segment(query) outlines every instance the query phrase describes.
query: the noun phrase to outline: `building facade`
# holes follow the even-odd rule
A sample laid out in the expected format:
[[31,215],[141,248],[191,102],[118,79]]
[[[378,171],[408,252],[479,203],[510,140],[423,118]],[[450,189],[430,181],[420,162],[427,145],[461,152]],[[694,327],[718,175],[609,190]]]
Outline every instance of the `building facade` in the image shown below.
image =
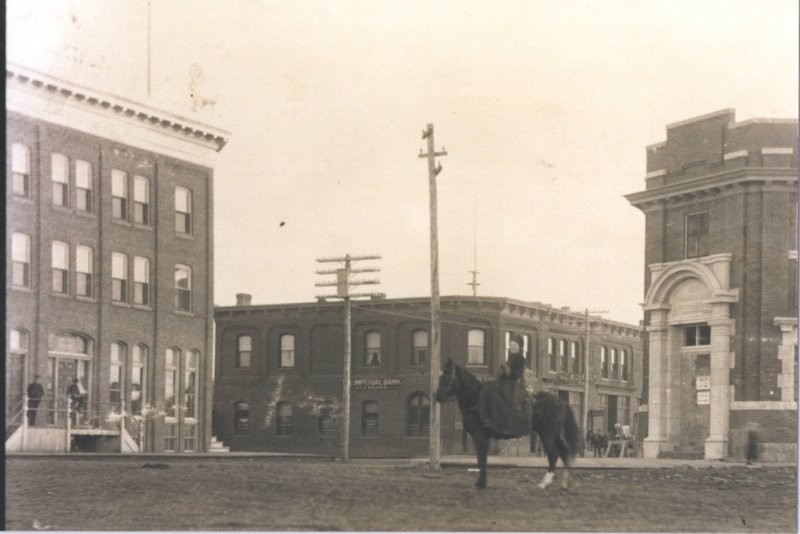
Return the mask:
[[736,123],[734,111],[729,109],[666,126],[666,141],[647,147],[646,190],[625,197],[646,216],[645,285],[645,322],[649,335],[647,385],[648,435],[644,443],[644,456],[653,457],[675,454],[695,454],[710,459],[742,456],[745,430],[759,424],[764,459],[795,459],[797,406],[797,185],[797,120],[755,119]]
[[[41,450],[204,451],[210,438],[213,325],[213,164],[229,133],[156,108],[7,63],[6,184],[6,402],[7,438],[21,424],[26,386],[37,374],[46,392],[34,422],[10,449]],[[85,412],[79,420],[68,418],[67,388],[76,379],[86,392]]]
[[[284,451],[339,455],[341,439],[344,345],[344,303],[320,302],[299,304],[251,305],[249,295],[238,295],[236,306],[216,308],[216,349],[214,403],[214,434],[233,451]],[[598,433],[610,433],[617,422],[633,430],[640,396],[644,339],[642,328],[545,305],[491,297],[441,297],[441,358],[464,365],[482,380],[494,379],[506,358],[509,333],[523,335],[523,349],[537,389],[551,390],[570,403],[579,422],[583,420],[585,394],[588,389],[587,424]],[[352,342],[349,453],[351,457],[404,457],[425,456],[429,453],[430,373],[430,298],[358,300],[352,303]],[[442,406],[440,431],[443,454],[454,453],[473,447],[464,437],[459,412],[453,402]],[[589,381],[584,370],[589,317]]]

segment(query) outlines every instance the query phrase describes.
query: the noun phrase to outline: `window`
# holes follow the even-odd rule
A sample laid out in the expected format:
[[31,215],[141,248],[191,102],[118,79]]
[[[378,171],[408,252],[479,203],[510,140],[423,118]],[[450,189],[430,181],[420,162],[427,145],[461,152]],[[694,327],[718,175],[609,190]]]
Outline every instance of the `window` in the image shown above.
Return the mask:
[[176,401],[177,381],[177,364],[181,353],[177,349],[167,348],[165,356],[165,387],[164,391],[165,413],[167,417],[173,418],[177,417]]
[[361,435],[364,437],[378,437],[378,403],[375,401],[366,401],[362,403],[362,416]]
[[335,436],[336,424],[334,416],[334,409],[331,402],[326,401],[320,405],[319,410],[318,431],[320,436]]
[[19,233],[12,233],[12,249],[11,253],[12,259],[12,285],[15,287],[30,288],[30,273],[31,255],[30,238],[28,235]]
[[127,300],[128,261],[126,255],[121,253],[112,253],[112,301],[125,303]]
[[164,448],[165,452],[175,452],[177,443],[177,424],[166,424],[164,428]]
[[628,372],[627,351],[625,350],[620,350],[619,356],[620,378],[621,380],[626,381],[628,380]]
[[379,332],[372,331],[365,333],[365,366],[381,366],[381,337]]
[[134,223],[142,225],[149,225],[150,201],[150,195],[149,180],[144,177],[136,175],[134,177]]
[[703,212],[688,214],[685,221],[686,235],[685,241],[686,245],[686,258],[690,258],[708,255],[709,231],[709,213],[705,211]]
[[136,416],[143,416],[143,403],[145,399],[145,386],[147,363],[149,350],[147,346],[143,345],[137,345],[133,347],[132,354],[131,389],[130,406],[131,404],[131,413]]
[[111,343],[109,375],[109,401],[111,405],[111,409],[116,413],[121,413],[121,405],[123,397],[124,372],[127,355],[127,348],[125,344],[117,342]]
[[285,334],[280,337],[280,346],[281,350],[280,357],[280,367],[285,368],[291,368],[295,366],[295,336],[290,334]]
[[190,350],[185,353],[184,370],[184,406],[186,418],[197,419],[197,398],[199,355],[197,351]]
[[31,164],[29,147],[14,142],[12,145],[11,163],[12,177],[12,190],[13,194],[23,197],[30,197],[30,188],[31,184],[30,175]]
[[250,413],[249,404],[244,402],[237,402],[234,406],[234,434],[249,434],[249,423]]
[[417,393],[410,398],[407,406],[406,425],[406,435],[410,437],[424,437],[429,435],[430,427],[430,403],[428,397],[421,393]]
[[77,210],[89,213],[93,211],[93,201],[92,190],[93,186],[92,171],[92,165],[88,162],[80,160],[76,160],[75,165],[76,208]]
[[92,248],[80,245],[76,247],[76,296],[91,297],[93,294],[93,253]]
[[549,371],[553,372],[557,372],[557,356],[555,350],[555,338],[549,337],[547,343],[548,356],[549,366]]
[[580,364],[579,346],[577,341],[572,341],[570,344],[570,354],[571,368],[573,373],[578,374],[582,374],[582,370]]
[[424,330],[418,330],[413,332],[412,340],[413,346],[412,345],[411,365],[422,365],[426,364],[428,360],[429,340],[428,332]]
[[192,304],[191,268],[184,265],[175,265],[175,309],[179,311],[191,312],[192,308]]
[[710,326],[704,325],[700,325],[698,326],[690,326],[684,327],[684,346],[710,345]]
[[485,333],[483,330],[475,329],[468,330],[467,341],[467,347],[468,351],[467,358],[467,363],[475,365],[485,365]]
[[617,350],[614,348],[610,348],[610,369],[611,377],[615,379],[619,377],[619,372],[617,358]]
[[518,336],[522,339],[522,343],[520,347],[519,346],[520,354],[525,358],[526,366],[530,367],[530,362],[528,357],[529,347],[529,336],[526,334],[514,334],[513,332],[507,331],[505,334],[505,344],[504,361],[508,361],[510,354],[510,347],[512,336]]
[[127,173],[115,169],[111,171],[111,177],[112,185],[111,189],[112,199],[112,217],[117,220],[128,221],[128,182]]
[[567,340],[560,339],[558,343],[559,351],[560,370],[564,372],[568,372],[569,370],[567,351]]
[[276,432],[278,436],[291,436],[293,432],[293,409],[291,404],[287,402],[279,402],[277,405],[277,411]]
[[145,306],[150,306],[149,291],[150,282],[149,259],[137,256],[134,259],[134,304]]
[[53,204],[57,206],[68,207],[69,191],[69,166],[67,157],[61,154],[53,153],[51,157],[51,178],[52,184]]
[[176,232],[187,235],[191,235],[192,231],[192,196],[190,190],[176,186],[175,191],[175,224]]
[[69,244],[58,241],[52,241],[52,289],[54,293],[67,294],[69,290]]
[[183,450],[186,452],[191,452],[195,451],[196,443],[196,433],[197,425],[193,423],[184,425],[183,444]]
[[601,377],[605,379],[609,379],[609,369],[608,364],[607,351],[608,351],[606,347],[601,347]]
[[243,336],[245,335],[237,337],[237,355],[236,364],[237,368],[249,368],[251,365],[252,339],[250,336]]
[[29,345],[29,336],[27,331],[22,329],[10,329],[8,335],[8,353],[6,357],[5,375],[6,379],[5,386],[6,386],[5,397],[7,414],[17,410],[23,407],[23,399],[26,385],[25,376],[26,364],[28,360],[27,356]]

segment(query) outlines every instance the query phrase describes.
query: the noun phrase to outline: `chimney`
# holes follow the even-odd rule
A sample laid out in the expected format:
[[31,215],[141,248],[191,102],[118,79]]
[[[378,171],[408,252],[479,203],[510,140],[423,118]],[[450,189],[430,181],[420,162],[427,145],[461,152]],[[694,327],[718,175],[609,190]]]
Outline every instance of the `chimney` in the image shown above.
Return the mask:
[[236,293],[236,306],[250,306],[252,297],[250,294],[242,293]]

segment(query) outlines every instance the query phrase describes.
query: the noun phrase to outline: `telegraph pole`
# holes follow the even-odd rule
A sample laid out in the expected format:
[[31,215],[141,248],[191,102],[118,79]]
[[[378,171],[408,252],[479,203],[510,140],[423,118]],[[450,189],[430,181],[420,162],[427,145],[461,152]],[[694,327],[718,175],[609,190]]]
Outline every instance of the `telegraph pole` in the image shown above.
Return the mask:
[[433,124],[427,124],[426,128],[422,133],[422,139],[427,139],[427,153],[423,154],[421,149],[419,158],[427,158],[428,163],[430,201],[430,251],[431,273],[431,350],[430,373],[431,387],[430,420],[430,469],[439,470],[440,446],[440,436],[439,405],[434,399],[441,367],[440,358],[441,344],[440,329],[441,323],[440,312],[438,268],[438,243],[437,210],[436,177],[442,170],[441,164],[435,161],[436,156],[447,156],[444,146],[442,152],[436,152],[434,146]]
[[349,461],[350,406],[352,345],[351,338],[352,333],[351,322],[351,298],[362,297],[384,297],[384,293],[352,293],[349,287],[354,286],[380,283],[378,279],[362,280],[352,280],[350,275],[359,273],[372,272],[380,272],[378,268],[369,268],[353,269],[350,264],[355,261],[382,259],[379,255],[353,256],[348,254],[343,257],[327,258],[317,258],[317,263],[328,263],[335,262],[344,264],[344,268],[317,270],[315,274],[329,275],[336,274],[336,281],[316,282],[315,287],[336,286],[336,293],[332,295],[318,295],[317,298],[341,298],[344,302],[344,349],[342,381],[342,409],[343,413],[341,443],[341,457],[344,462]]
[[585,439],[588,422],[588,410],[590,383],[590,378],[589,373],[590,367],[589,363],[590,345],[590,338],[591,332],[589,316],[590,313],[600,314],[609,312],[607,310],[595,311],[591,311],[587,308],[584,315],[585,338],[584,355],[584,390],[582,426],[582,440],[584,443],[584,455],[585,453]]

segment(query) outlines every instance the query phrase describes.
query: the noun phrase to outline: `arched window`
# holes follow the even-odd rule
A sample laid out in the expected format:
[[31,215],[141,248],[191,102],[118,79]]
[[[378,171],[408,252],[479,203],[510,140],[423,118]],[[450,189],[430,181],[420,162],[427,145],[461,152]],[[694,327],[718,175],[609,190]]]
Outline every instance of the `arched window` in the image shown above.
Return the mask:
[[[8,341],[9,341],[5,372],[6,376],[6,416],[14,415],[10,411],[18,412],[22,407],[22,400],[26,385],[26,377],[25,369],[29,347],[29,335],[27,331],[22,329],[10,329]],[[33,377],[31,376],[27,380],[29,383]]]
[[417,330],[413,332],[413,341],[411,361],[411,365],[425,365],[428,361],[429,339],[428,332],[424,330]]
[[375,331],[370,331],[365,334],[365,359],[364,366],[381,366],[381,336],[379,332]]
[[143,415],[143,406],[146,396],[146,382],[149,348],[145,345],[135,345],[132,349],[131,391],[130,395],[131,411],[133,415],[139,416]]
[[249,434],[249,425],[250,411],[249,404],[245,402],[237,402],[234,406],[234,434]]
[[109,401],[115,413],[120,413],[123,396],[124,380],[124,372],[126,367],[127,351],[127,345],[120,342],[112,342],[110,348],[109,383]]
[[423,437],[429,435],[430,427],[430,403],[428,397],[421,393],[415,393],[409,399],[406,410],[406,435],[410,437]]
[[166,417],[173,418],[177,417],[176,397],[178,373],[178,366],[180,355],[180,350],[173,348],[167,348],[165,354],[165,374],[164,401]]
[[320,405],[319,410],[318,432],[320,436],[331,436],[335,435],[336,425],[334,414],[334,409],[332,403],[327,400]]
[[184,417],[192,419],[197,419],[197,400],[198,378],[198,372],[200,356],[200,352],[193,350],[189,350],[185,352],[184,367],[184,379],[183,383],[184,391]]
[[279,402],[276,407],[277,413],[276,430],[277,436],[291,436],[293,432],[293,406],[288,402]]
[[468,330],[468,354],[467,363],[474,365],[486,365],[485,354],[485,334],[483,330],[475,329]]
[[281,350],[280,357],[280,367],[285,368],[291,368],[295,366],[295,336],[290,334],[285,334],[280,337],[280,346]]
[[362,403],[362,416],[361,435],[364,437],[378,437],[378,424],[379,420],[378,405],[377,401],[366,401]]
[[236,364],[237,368],[248,368],[251,366],[252,338],[251,336],[242,335],[237,338],[237,353]]

